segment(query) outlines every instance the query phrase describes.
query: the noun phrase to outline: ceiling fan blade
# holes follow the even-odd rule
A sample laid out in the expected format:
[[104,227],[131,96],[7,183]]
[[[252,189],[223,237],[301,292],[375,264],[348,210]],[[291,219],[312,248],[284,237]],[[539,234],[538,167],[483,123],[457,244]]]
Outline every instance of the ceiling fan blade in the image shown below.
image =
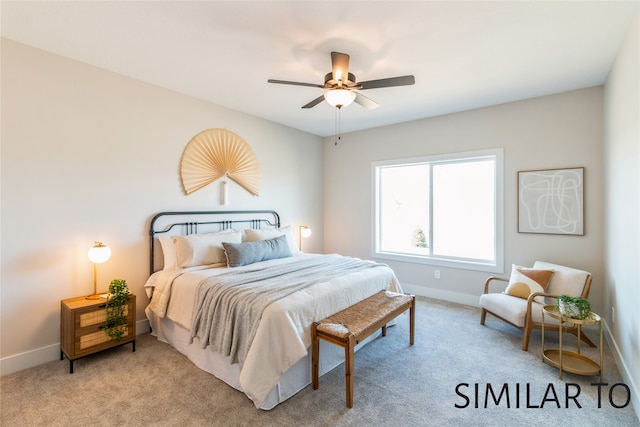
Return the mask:
[[367,97],[357,92],[353,92],[356,96],[354,100],[354,102],[355,102],[364,107],[367,109],[374,109],[380,106],[379,105],[379,104]]
[[307,104],[301,107],[302,108],[304,109],[311,108],[317,105],[323,101],[324,99],[324,95],[322,95],[317,98],[313,100]]
[[289,81],[279,80],[270,79],[269,78],[268,83],[273,83],[280,84],[293,85],[302,86],[313,87],[324,88],[324,86],[322,85],[315,84]]
[[362,87],[359,88],[360,90],[369,89],[389,87],[409,85],[415,84],[415,79],[413,75],[408,75],[406,76],[402,76],[361,82],[357,83]]
[[349,60],[349,55],[343,53],[335,52],[331,52],[332,70],[332,75],[333,79],[336,83],[339,81],[344,81],[348,80]]

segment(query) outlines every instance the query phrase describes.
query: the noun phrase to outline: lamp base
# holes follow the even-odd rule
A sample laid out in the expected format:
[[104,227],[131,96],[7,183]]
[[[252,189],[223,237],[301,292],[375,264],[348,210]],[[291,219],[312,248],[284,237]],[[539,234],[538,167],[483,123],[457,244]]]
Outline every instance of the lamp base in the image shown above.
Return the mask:
[[90,300],[96,300],[101,298],[101,295],[99,294],[95,294],[87,296],[86,295],[85,299]]

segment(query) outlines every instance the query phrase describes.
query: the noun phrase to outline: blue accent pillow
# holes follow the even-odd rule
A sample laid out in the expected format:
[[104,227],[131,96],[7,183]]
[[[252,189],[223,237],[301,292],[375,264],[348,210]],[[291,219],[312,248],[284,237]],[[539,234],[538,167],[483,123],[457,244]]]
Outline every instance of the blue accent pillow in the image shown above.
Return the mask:
[[246,265],[262,261],[273,259],[283,258],[292,256],[287,239],[285,234],[276,238],[242,243],[234,243],[222,242],[226,254],[228,267],[234,267]]

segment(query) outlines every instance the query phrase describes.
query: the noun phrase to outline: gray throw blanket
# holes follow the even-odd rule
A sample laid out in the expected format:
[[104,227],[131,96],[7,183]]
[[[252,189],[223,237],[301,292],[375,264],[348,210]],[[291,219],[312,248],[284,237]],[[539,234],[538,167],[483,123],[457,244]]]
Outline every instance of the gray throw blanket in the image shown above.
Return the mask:
[[192,323],[191,338],[198,337],[203,348],[210,345],[217,352],[230,357],[232,363],[238,363],[242,366],[254,337],[263,312],[268,305],[297,291],[318,283],[327,281],[345,274],[385,265],[333,254],[310,258],[292,259],[287,263],[266,268],[258,266],[240,271],[232,271],[208,278],[199,283],[196,292]]

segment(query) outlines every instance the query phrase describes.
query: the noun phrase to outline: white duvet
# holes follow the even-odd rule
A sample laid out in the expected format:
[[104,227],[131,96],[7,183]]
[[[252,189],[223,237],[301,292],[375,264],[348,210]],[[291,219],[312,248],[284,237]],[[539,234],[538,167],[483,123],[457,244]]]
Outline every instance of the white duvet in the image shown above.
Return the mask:
[[[391,268],[382,266],[353,273],[312,286],[281,299],[266,307],[242,368],[239,372],[238,387],[260,408],[284,372],[307,355],[311,341],[310,332],[311,324],[347,307],[383,289],[402,293],[400,285]],[[146,310],[152,329],[156,318],[167,318],[190,331],[193,306],[197,285],[206,277],[228,271],[228,268],[206,268],[193,270],[172,270],[155,273],[145,285],[149,294],[153,289],[153,300]],[[285,263],[291,258],[285,258],[260,262],[265,267]],[[251,266],[233,268],[239,270],[248,267],[256,268],[256,263]],[[299,256],[322,256],[306,254]],[[195,346],[200,344],[194,341]]]

